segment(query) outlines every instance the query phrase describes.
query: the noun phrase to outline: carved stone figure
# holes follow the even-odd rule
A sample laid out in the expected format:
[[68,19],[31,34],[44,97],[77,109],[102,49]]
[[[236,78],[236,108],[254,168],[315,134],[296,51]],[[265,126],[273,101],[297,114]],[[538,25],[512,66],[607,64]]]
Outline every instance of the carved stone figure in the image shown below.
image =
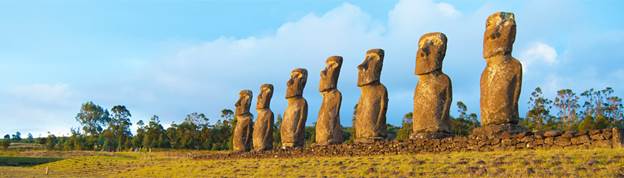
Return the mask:
[[302,68],[292,70],[290,78],[287,83],[287,88],[286,97],[288,105],[284,113],[283,120],[280,127],[281,140],[283,148],[296,147],[304,147],[304,132],[308,111],[308,106],[307,102],[302,95],[307,79],[307,70]]
[[252,134],[253,130],[252,115],[250,112],[250,107],[252,100],[252,92],[249,90],[242,90],[239,94],[239,99],[234,106],[236,107],[235,116],[237,120],[233,135],[233,151],[249,151],[252,146]]
[[342,64],[343,58],[340,56],[331,56],[326,61],[325,69],[321,71],[320,85],[319,89],[323,98],[316,125],[316,143],[320,145],[335,144],[339,144],[343,142],[342,132],[342,128],[340,124],[340,111],[342,98],[342,94],[337,88],[337,84]]
[[384,51],[381,49],[371,49],[366,52],[366,56],[362,64],[358,65],[358,86],[361,90],[361,95],[357,104],[355,115],[355,121],[354,125],[356,142],[370,142],[385,139],[387,135],[386,120],[387,105],[388,101],[387,90],[384,85],[380,83],[380,77],[382,69],[384,56]]
[[480,86],[481,93],[480,98],[480,108],[482,124],[483,127],[475,130],[472,134],[484,134],[489,135],[504,132],[518,132],[523,129],[517,126],[519,116],[518,111],[518,100],[521,92],[522,76],[522,65],[518,60],[511,56],[516,33],[516,26],[514,14],[507,12],[498,12],[489,16],[486,23],[486,29],[484,34],[483,55],[487,63],[481,77]]
[[258,95],[258,99],[256,107],[257,115],[256,121],[254,125],[253,140],[253,146],[255,151],[269,150],[273,148],[273,132],[274,114],[270,108],[270,103],[272,98],[273,92],[273,85],[269,84],[263,84],[260,88],[260,94]]
[[419,80],[414,93],[413,130],[411,138],[440,138],[450,136],[449,119],[449,111],[452,100],[452,88],[450,78],[442,72],[442,63],[445,56],[447,41],[445,34],[437,32],[432,33],[428,33],[422,36],[419,41],[416,62],[415,74],[418,76]]

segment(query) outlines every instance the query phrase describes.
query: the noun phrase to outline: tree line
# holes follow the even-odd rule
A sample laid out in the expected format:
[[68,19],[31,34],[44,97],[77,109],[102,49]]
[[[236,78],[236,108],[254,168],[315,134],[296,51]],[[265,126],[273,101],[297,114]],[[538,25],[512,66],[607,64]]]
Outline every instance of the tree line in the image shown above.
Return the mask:
[[[130,131],[132,114],[124,105],[113,106],[110,111],[92,102],[85,102],[81,107],[75,118],[81,127],[71,129],[71,135],[58,137],[50,133],[45,137],[35,138],[30,134],[23,140],[20,132],[11,135],[7,133],[0,142],[4,149],[9,147],[11,142],[36,143],[43,145],[50,150],[91,150],[104,151],[141,150],[150,151],[154,149],[190,149],[213,150],[228,150],[232,148],[232,135],[236,121],[233,110],[223,108],[216,122],[211,123],[209,118],[203,113],[190,113],[179,123],[172,122],[166,129],[161,123],[159,116],[154,115],[145,122],[141,120],[135,123],[138,128],[134,134]],[[541,88],[537,87],[531,94],[528,103],[529,108],[525,118],[518,118],[519,124],[533,131],[557,130],[570,131],[585,131],[593,129],[615,128],[624,128],[624,111],[621,98],[613,96],[614,90],[609,87],[600,90],[590,89],[578,94],[569,89],[559,90],[553,99],[546,98],[543,94]],[[469,111],[465,103],[459,100],[456,104],[458,116],[450,118],[450,125],[452,134],[465,136],[470,134],[473,128],[479,127],[480,123],[477,114]],[[407,140],[412,131],[412,112],[404,114],[402,125],[399,127],[388,124],[388,139]],[[274,145],[280,145],[279,128],[283,117],[278,114],[273,128]],[[315,126],[307,126],[305,130],[305,145],[313,144],[315,139]],[[353,127],[343,127],[345,143],[353,143]]]

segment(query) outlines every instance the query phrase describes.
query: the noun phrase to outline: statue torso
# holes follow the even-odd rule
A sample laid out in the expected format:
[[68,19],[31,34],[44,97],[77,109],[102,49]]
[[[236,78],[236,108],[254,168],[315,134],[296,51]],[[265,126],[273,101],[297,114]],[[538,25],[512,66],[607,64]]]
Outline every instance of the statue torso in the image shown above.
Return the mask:
[[515,117],[517,117],[517,107],[515,102],[518,96],[514,96],[514,92],[518,89],[518,83],[521,79],[517,76],[521,75],[521,66],[520,62],[512,58],[502,62],[492,64],[488,63],[481,77],[481,114],[483,125],[494,124],[499,124],[511,121]]
[[450,80],[447,75],[441,74],[436,76],[432,74],[426,74],[430,76],[424,76],[420,77],[414,94],[414,102],[413,123],[415,128],[419,128],[420,130],[433,132],[441,130],[447,130],[447,128],[440,128],[440,126],[446,126],[446,123],[440,123],[448,119],[448,113],[442,113],[448,109],[446,105],[446,101],[453,98],[447,98],[447,93],[449,90],[450,84]]

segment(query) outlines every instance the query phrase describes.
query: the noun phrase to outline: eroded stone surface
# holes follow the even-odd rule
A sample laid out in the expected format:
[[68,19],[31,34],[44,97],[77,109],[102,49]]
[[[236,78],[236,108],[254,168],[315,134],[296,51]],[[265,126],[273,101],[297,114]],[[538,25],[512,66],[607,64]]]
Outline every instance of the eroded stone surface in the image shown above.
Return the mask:
[[239,94],[239,99],[235,105],[236,108],[235,115],[237,122],[234,130],[233,137],[233,143],[232,141],[234,151],[249,151],[252,146],[252,134],[253,130],[252,115],[249,110],[252,100],[252,92],[249,90],[242,90]]
[[[306,148],[284,149],[275,149],[263,152],[209,153],[194,156],[195,159],[227,159],[250,158],[254,159],[259,158],[267,158],[271,159],[280,158],[307,157],[330,156],[356,156],[379,155],[392,155],[410,153],[426,153],[480,151],[509,150],[534,149],[554,149],[569,148],[573,149],[602,148],[619,148],[615,145],[621,145],[621,141],[614,140],[610,137],[594,137],[592,136],[607,133],[610,135],[621,135],[622,131],[610,128],[601,130],[600,133],[579,133],[582,134],[572,138],[565,138],[560,135],[553,137],[536,137],[536,133],[531,132],[505,136],[499,135],[492,135],[492,137],[487,138],[472,136],[460,136],[448,137],[440,139],[414,139],[402,142],[394,141],[383,141],[368,143],[338,144],[328,145],[313,145]],[[587,140],[590,135],[597,139]]]
[[355,113],[355,121],[354,125],[356,142],[371,142],[377,140],[381,140],[385,139],[387,135],[386,120],[387,105],[388,101],[387,90],[384,85],[380,83],[380,77],[382,69],[384,57],[384,51],[381,49],[372,49],[367,51],[366,56],[362,64],[358,65],[358,86],[361,90],[361,95],[359,99]]
[[256,106],[257,116],[256,121],[254,125],[253,140],[253,146],[254,150],[258,151],[265,150],[269,150],[273,148],[273,132],[274,114],[270,108],[270,103],[272,98],[273,92],[273,85],[269,84],[263,84],[260,88],[260,93],[258,96],[258,101]]
[[511,55],[513,44],[515,40],[516,28],[515,18],[513,13],[503,12],[498,12],[489,16],[486,23],[486,30],[484,34],[483,55],[487,63],[481,77],[480,86],[481,93],[480,98],[480,108],[482,124],[483,128],[477,128],[476,133],[493,134],[501,131],[495,129],[509,129],[506,131],[518,131],[522,129],[517,126],[519,116],[518,113],[518,100],[521,92],[522,76],[522,66],[520,62]]
[[445,56],[447,38],[443,33],[435,32],[424,35],[419,39],[415,73],[418,76],[419,80],[414,93],[413,130],[412,139],[421,138],[438,138],[450,135],[449,116],[449,111],[452,100],[452,88],[450,78],[442,72],[442,62]]
[[334,144],[339,144],[343,142],[342,129],[340,122],[340,111],[342,98],[342,94],[337,88],[337,84],[343,60],[341,56],[331,56],[326,61],[326,66],[321,72],[320,77],[321,75],[320,85],[319,89],[323,98],[319,112],[316,125],[316,143],[321,145]]
[[308,110],[308,106],[307,102],[302,96],[307,80],[307,69],[297,68],[292,71],[289,81],[287,83],[287,92],[286,97],[288,104],[283,116],[283,120],[280,127],[281,140],[283,148],[296,147],[303,147],[305,139],[304,136],[305,123],[307,118]]

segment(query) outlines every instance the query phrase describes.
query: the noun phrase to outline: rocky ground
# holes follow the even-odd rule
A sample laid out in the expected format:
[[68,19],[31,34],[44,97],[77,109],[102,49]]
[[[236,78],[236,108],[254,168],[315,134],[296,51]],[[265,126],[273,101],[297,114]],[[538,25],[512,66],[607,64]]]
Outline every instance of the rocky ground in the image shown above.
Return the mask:
[[266,151],[236,152],[232,152],[217,154],[208,154],[192,155],[196,159],[228,159],[251,158],[285,158],[319,156],[358,156],[381,155],[394,155],[410,153],[432,153],[462,151],[484,151],[507,150],[566,148],[607,148],[618,147],[621,143],[621,131],[616,129],[604,129],[582,132],[569,131],[567,132],[554,131],[540,132],[523,132],[516,134],[505,133],[495,136],[460,136],[441,139],[416,139],[403,142],[395,141],[381,141],[370,143],[342,144],[334,145],[314,145],[304,148],[275,149]]

